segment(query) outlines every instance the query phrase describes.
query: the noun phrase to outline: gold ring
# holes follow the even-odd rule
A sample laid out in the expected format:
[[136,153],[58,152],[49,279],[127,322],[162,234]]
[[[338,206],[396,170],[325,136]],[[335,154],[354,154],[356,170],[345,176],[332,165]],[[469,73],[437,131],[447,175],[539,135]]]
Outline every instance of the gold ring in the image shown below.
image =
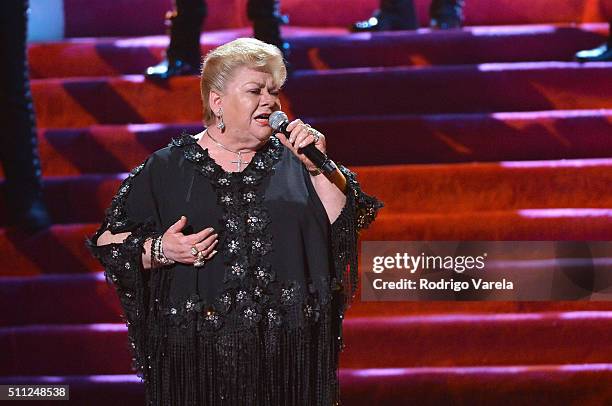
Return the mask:
[[190,251],[192,255],[193,256],[195,257],[199,255],[200,252],[196,247],[195,245],[191,247],[191,251]]
[[313,128],[308,124],[305,123],[306,131],[314,138],[315,142],[314,141],[315,144],[318,143],[322,134],[317,130]]
[[193,264],[196,267],[200,267],[204,265],[206,261],[206,260],[202,251],[201,250],[198,254],[196,259]]
[[319,142],[321,135],[317,130],[311,128],[310,130],[309,128],[309,132],[313,137],[315,141],[315,144]]

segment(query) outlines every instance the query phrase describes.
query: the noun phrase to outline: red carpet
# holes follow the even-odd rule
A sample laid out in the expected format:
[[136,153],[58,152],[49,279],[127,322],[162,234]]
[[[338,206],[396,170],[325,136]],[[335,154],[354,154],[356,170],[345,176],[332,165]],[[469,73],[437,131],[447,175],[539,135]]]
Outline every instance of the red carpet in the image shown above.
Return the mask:
[[[605,364],[568,364],[564,365],[484,367],[452,368],[412,368],[364,369],[358,370],[344,369],[339,372],[343,404],[359,406],[407,404],[413,403],[424,406],[457,405],[519,405],[546,404],[600,406],[602,401],[612,398],[612,386],[604,384],[612,379],[612,366]],[[100,404],[143,404],[144,392],[140,379],[133,375],[88,375],[84,376],[0,377],[0,384],[32,383],[39,384],[57,383],[69,385],[72,403],[81,405]]]
[[[526,314],[454,315],[436,315],[366,318],[348,318],[344,325],[344,340],[346,347],[341,360],[341,368],[365,368],[482,366],[567,364],[583,362],[588,363],[606,363],[612,356],[612,312],[601,312],[595,315],[581,312],[559,313],[533,313]],[[127,327],[116,324],[55,324],[0,328],[0,344],[7,349],[0,364],[0,375],[86,375],[126,374],[130,372],[129,353],[126,345]],[[594,337],[585,343],[583,334],[586,328]],[[65,356],[72,352],[80,353],[83,358]],[[520,337],[513,333],[518,329],[522,332]],[[40,358],[47,360],[41,364]]]
[[[515,63],[424,67],[364,68],[341,69],[328,71],[297,71],[286,87],[283,99],[285,109],[297,116],[331,117],[341,115],[406,114],[471,113],[568,109],[612,108],[609,96],[612,92],[612,65],[605,63],[582,64],[566,62]],[[99,124],[143,123],[147,122],[180,123],[197,122],[201,114],[199,103],[199,80],[195,77],[181,77],[163,85],[145,81],[142,75],[106,78],[50,79],[34,80],[32,86],[39,125],[45,127],[80,127]],[[363,100],[363,94],[368,94],[368,100]]]
[[[417,214],[381,214],[376,225],[362,234],[362,240],[412,241],[419,240],[612,240],[612,209],[525,209],[514,210],[449,214],[445,213]],[[2,275],[28,275],[62,273],[77,273],[99,271],[97,264],[84,246],[83,241],[96,230],[96,223],[83,224],[58,225],[33,237],[28,237],[18,232],[7,229],[0,231],[0,252],[6,255],[2,268]]]
[[[525,208],[551,208],[584,207],[605,209],[612,206],[612,196],[609,192],[609,186],[612,182],[612,159],[590,159],[585,160],[535,161],[516,162],[445,164],[354,167],[364,188],[385,202],[384,215],[398,214],[413,216],[431,213],[441,214],[519,210]],[[72,223],[95,222],[102,217],[125,174],[99,175],[84,174],[79,176],[61,177],[48,177],[45,183],[45,195],[53,217],[57,223]],[[0,222],[8,217],[6,210],[0,203]],[[73,203],[66,206],[66,200]]]
[[[444,163],[474,161],[489,161],[548,160],[607,157],[612,155],[612,144],[609,133],[612,120],[612,110],[557,111],[479,114],[361,116],[316,118],[307,120],[327,134],[333,134],[333,141],[329,147],[330,154],[339,162],[355,165],[380,165],[414,163]],[[45,129],[40,131],[39,144],[44,174],[48,176],[67,176],[94,173],[123,173],[140,164],[144,156],[167,145],[170,139],[184,130],[195,134],[201,130],[201,125],[195,122],[188,124],[100,125],[74,129]],[[372,153],[372,145],[377,145],[376,153]]]
[[[8,312],[0,312],[0,327],[21,326],[32,324],[40,325],[65,324],[120,323],[118,304],[113,287],[106,284],[102,272],[82,273],[60,274],[56,273],[42,275],[35,277],[23,276],[5,277],[0,285],[0,308],[6,308],[26,297],[36,297],[37,307],[19,306]],[[368,321],[367,317],[388,317],[430,314],[475,314],[490,313],[563,312],[612,310],[612,305],[606,302],[467,302],[361,302],[357,301],[349,310],[348,318],[358,317]]]
[[[348,35],[345,27],[356,19],[368,17],[377,0],[353,0],[350,12],[329,0],[285,0],[282,9],[292,17],[284,33],[292,44],[295,73],[284,91],[284,107],[328,134],[330,155],[356,170],[365,189],[386,203],[375,225],[361,235],[362,240],[612,240],[612,63],[571,63],[573,52],[600,44],[608,33],[604,15],[611,3],[603,0],[468,0],[465,12],[468,29]],[[70,40],[29,46],[46,199],[56,224],[49,230],[30,237],[8,227],[0,229],[0,349],[0,383],[70,383],[72,403],[81,405],[142,404],[144,389],[130,370],[125,331],[114,289],[106,284],[100,267],[84,247],[84,238],[93,232],[124,174],[183,130],[201,131],[198,81],[196,77],[178,78],[165,85],[146,83],[140,74],[145,67],[158,61],[166,44],[162,17],[171,0],[93,2],[65,0],[66,27]],[[534,405],[598,405],[612,404],[612,302],[359,302],[347,312],[340,376],[345,405]],[[250,32],[245,13],[246,0],[209,1],[211,17],[202,36],[203,51]],[[420,22],[426,25],[428,0],[416,0]],[[9,214],[0,198],[0,227],[6,224]]]
[[[64,5],[67,36],[84,37],[111,36],[126,36],[160,34],[164,33],[163,14],[170,8],[171,0],[120,0],[93,3],[86,0],[65,0]],[[606,0],[566,0],[562,1],[540,0],[472,0],[466,3],[465,16],[467,25],[505,25],[574,22],[588,22],[605,21],[604,13],[610,7]],[[332,27],[347,27],[356,20],[368,18],[379,4],[377,0],[352,0],[350,4],[350,12],[333,0],[306,1],[302,0],[284,0],[282,4],[282,12],[290,15],[291,24],[297,26]],[[246,0],[225,0],[209,2],[209,17],[206,22],[206,29],[211,30],[244,27],[248,25],[246,14]],[[415,0],[420,26],[427,26],[429,0]]]
[[[568,61],[572,52],[599,45],[607,30],[607,24],[602,23],[580,24],[550,24],[517,26],[469,27],[464,30],[431,32],[427,29],[412,32],[347,35],[346,29],[332,28],[287,26],[282,30],[292,45],[292,64],[295,69],[330,69],[358,67],[444,65],[485,63],[491,61],[502,62],[537,61]],[[148,65],[158,61],[169,42],[166,36],[126,38],[87,38],[47,44],[33,44],[29,50],[33,78],[110,76],[124,74],[141,74]],[[203,33],[201,39],[203,52],[234,38],[250,35],[250,28]]]

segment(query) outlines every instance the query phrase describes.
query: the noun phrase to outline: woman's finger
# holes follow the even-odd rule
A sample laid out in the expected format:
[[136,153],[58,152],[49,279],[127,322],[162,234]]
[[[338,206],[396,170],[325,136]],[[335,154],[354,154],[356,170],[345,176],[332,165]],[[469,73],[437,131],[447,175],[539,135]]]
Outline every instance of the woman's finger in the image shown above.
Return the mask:
[[307,128],[306,133],[307,134],[304,138],[296,140],[295,145],[296,149],[303,148],[310,144],[314,144],[319,150],[325,153],[326,149],[325,147],[326,145],[325,136],[316,130],[312,128]]
[[199,250],[201,250],[209,246],[215,241],[217,240],[218,236],[218,234],[214,234],[195,244],[195,247]]
[[213,250],[213,251],[209,253],[207,257],[204,259],[209,260],[217,254],[218,252],[217,250]]
[[296,141],[294,145],[295,145],[296,149],[303,148],[309,144],[314,143],[315,139],[314,138],[310,133],[306,131],[305,134],[301,134],[300,136]]
[[171,233],[177,233],[181,231],[185,226],[187,223],[187,219],[185,216],[181,216],[179,220],[169,227],[167,231]]
[[295,145],[295,141],[299,134],[305,131],[306,127],[305,126],[299,119],[299,123],[295,124],[296,125],[290,128],[289,129],[289,125],[287,129],[290,133],[289,140],[292,145]]
[[190,244],[192,245],[200,242],[212,235],[217,235],[212,227],[209,227],[195,234],[186,236],[185,241],[186,244]]
[[280,133],[277,137],[280,142],[285,146],[291,149],[292,146],[291,145],[288,139],[288,138],[281,134]]
[[286,131],[290,132],[296,127],[300,124],[303,124],[303,121],[299,119],[296,119],[289,123],[286,128]]
[[205,260],[209,260],[215,256],[218,252],[218,251],[213,249],[216,244],[218,240],[213,243],[213,246],[208,249],[202,251],[201,250],[197,257],[193,257],[193,256],[188,259],[189,263],[189,264],[193,264],[197,261],[202,262],[202,258]]
[[300,138],[292,140],[295,142],[295,146],[292,144],[290,138],[289,140],[282,136],[278,138],[283,145],[288,148],[309,168],[313,168],[314,164],[302,153],[298,152],[299,147],[298,145],[303,143],[303,146],[306,146],[311,143],[314,143],[316,148],[320,150],[321,152],[326,153],[324,137],[321,135],[318,143],[315,143],[315,139],[313,135],[309,132],[307,127],[304,125],[298,127],[294,127],[292,135],[297,134]]
[[211,227],[209,227],[204,229],[197,233],[185,236],[183,240],[184,245],[185,244],[190,244],[192,245],[202,241],[207,238],[211,235],[215,234],[215,230]]
[[195,246],[198,251],[203,253],[203,255],[207,255],[215,248],[218,243],[219,239],[215,239],[211,241],[204,241],[200,243],[195,245]]

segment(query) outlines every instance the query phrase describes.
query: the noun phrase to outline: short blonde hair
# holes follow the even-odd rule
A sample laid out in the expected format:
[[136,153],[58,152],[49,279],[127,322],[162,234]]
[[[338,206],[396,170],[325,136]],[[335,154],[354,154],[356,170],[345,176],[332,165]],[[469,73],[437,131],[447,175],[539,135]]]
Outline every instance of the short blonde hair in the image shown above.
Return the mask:
[[282,53],[277,47],[253,38],[239,38],[216,48],[210,51],[203,60],[200,86],[203,108],[204,124],[209,125],[214,123],[215,116],[209,104],[209,97],[211,90],[222,94],[228,81],[230,81],[236,68],[245,66],[249,68],[271,74],[276,85],[280,88],[286,80],[287,72]]

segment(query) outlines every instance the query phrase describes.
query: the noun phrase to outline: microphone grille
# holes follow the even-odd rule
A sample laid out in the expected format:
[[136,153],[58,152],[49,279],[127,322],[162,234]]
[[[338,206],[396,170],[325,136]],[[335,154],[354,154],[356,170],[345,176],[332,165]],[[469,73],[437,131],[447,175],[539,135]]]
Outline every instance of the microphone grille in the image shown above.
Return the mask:
[[270,127],[276,131],[278,131],[283,123],[284,122],[288,121],[288,117],[287,116],[284,112],[280,111],[274,111],[269,117],[269,123]]

